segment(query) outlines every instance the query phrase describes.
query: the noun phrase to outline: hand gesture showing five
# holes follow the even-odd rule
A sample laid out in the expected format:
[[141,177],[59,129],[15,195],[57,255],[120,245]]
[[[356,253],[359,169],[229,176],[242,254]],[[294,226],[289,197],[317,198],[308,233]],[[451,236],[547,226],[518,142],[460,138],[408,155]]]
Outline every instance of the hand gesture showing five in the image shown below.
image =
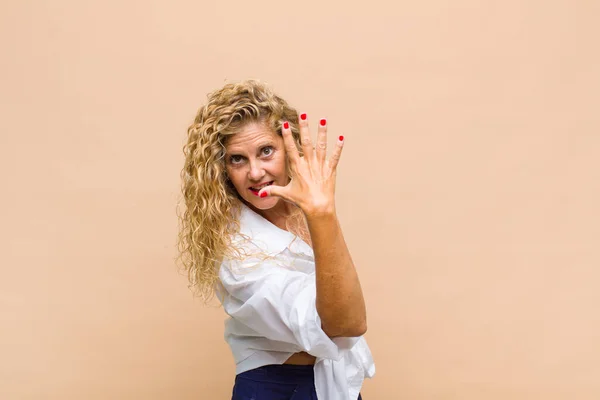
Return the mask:
[[316,147],[312,142],[306,114],[301,114],[299,120],[300,133],[304,156],[300,156],[294,141],[288,121],[282,124],[282,133],[287,157],[290,164],[292,179],[285,187],[273,185],[261,189],[259,196],[264,197],[268,195],[280,197],[295,204],[303,210],[306,215],[321,215],[335,212],[335,188],[336,170],[341,154],[343,146],[343,136],[339,137],[334,150],[330,158],[326,160],[327,140],[327,125],[325,119],[321,119],[319,123]]

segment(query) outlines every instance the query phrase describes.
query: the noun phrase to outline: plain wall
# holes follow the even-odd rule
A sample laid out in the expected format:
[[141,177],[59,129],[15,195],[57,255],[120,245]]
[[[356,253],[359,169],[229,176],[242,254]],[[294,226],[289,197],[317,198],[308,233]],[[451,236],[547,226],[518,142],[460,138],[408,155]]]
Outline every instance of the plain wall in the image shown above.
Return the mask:
[[328,118],[330,139],[342,134],[347,138],[338,173],[337,209],[360,278],[369,310],[367,339],[376,363],[376,377],[363,383],[364,400],[600,399],[600,116],[599,2],[587,1],[532,1],[482,2],[465,0],[418,2],[203,2],[187,1],[5,1],[0,4],[1,187],[0,318],[0,399],[229,399],[233,384],[235,363],[223,338],[224,310],[195,301],[175,266],[178,199],[186,129],[209,91],[243,78],[263,79],[300,111],[307,112],[313,128],[321,117]]

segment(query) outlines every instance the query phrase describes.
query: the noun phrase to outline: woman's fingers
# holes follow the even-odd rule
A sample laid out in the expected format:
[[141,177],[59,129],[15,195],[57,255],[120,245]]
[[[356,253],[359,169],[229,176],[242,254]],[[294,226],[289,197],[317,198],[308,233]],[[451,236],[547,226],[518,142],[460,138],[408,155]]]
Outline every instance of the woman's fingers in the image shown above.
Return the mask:
[[289,124],[287,121],[282,124],[282,134],[286,150],[291,162],[295,165],[302,159],[309,165],[313,164],[308,170],[313,170],[319,174],[326,174],[328,168],[330,177],[337,167],[343,147],[343,136],[339,136],[334,150],[329,160],[326,160],[327,148],[327,120],[322,118],[319,122],[316,147],[316,152],[312,142],[307,117],[304,113],[299,115],[299,127],[304,156],[301,158],[294,141]]
[[326,157],[327,149],[327,123],[326,119],[321,119],[319,123],[317,139],[316,154],[317,161],[319,165],[323,166]]
[[343,136],[339,136],[334,150],[329,160],[329,165],[330,173],[334,173],[340,159],[343,147],[344,142],[344,138]]
[[297,163],[300,157],[292,135],[290,127],[289,122],[285,121],[282,125],[282,135],[287,156],[293,166]]
[[299,116],[299,127],[301,139],[301,143],[303,148],[304,158],[310,166],[314,159],[314,147],[312,143],[311,136],[308,124],[308,120],[305,113],[304,113]]

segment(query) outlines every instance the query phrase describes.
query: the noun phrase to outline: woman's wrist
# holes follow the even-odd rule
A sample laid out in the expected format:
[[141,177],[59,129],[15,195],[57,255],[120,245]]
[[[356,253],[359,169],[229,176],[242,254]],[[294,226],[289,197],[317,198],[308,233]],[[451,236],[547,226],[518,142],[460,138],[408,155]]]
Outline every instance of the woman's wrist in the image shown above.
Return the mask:
[[332,203],[327,204],[317,205],[312,205],[308,207],[305,206],[301,208],[305,215],[308,222],[322,218],[335,217],[336,213],[335,205]]

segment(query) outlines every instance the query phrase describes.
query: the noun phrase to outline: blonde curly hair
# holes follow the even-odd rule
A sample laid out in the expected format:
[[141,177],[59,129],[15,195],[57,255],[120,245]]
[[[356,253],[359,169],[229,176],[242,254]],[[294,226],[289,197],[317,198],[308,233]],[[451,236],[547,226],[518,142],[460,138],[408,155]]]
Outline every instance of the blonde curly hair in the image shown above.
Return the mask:
[[[208,102],[199,109],[193,123],[187,128],[187,142],[183,148],[185,159],[181,175],[181,189],[183,198],[178,202],[177,209],[179,228],[177,244],[178,250],[176,261],[187,274],[190,289],[206,303],[215,295],[215,286],[218,282],[218,271],[223,258],[239,259],[243,257],[241,250],[233,244],[232,238],[240,229],[238,218],[241,210],[241,198],[228,178],[224,162],[226,141],[246,124],[252,122],[259,122],[281,135],[281,127],[284,121],[289,121],[298,152],[303,155],[299,132],[297,111],[260,80],[246,80],[238,83],[231,83],[208,94]],[[288,230],[297,235],[307,235],[306,223],[303,212],[299,209],[287,220]],[[292,176],[287,163],[288,176]],[[186,210],[181,212],[183,202]]]

